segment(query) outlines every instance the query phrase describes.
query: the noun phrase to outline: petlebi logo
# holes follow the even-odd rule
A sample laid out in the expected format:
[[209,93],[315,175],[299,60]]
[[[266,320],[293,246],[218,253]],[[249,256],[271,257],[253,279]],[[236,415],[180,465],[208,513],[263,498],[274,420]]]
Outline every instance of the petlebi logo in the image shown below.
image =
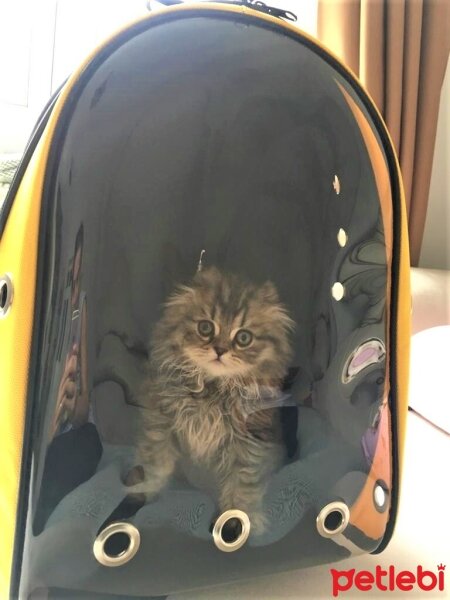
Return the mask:
[[445,583],[444,579],[445,573],[445,565],[439,564],[436,571],[427,570],[421,565],[417,566],[415,571],[404,570],[398,571],[392,564],[384,570],[381,566],[377,565],[374,571],[364,570],[356,571],[355,569],[345,570],[330,569],[330,573],[332,577],[332,591],[334,598],[351,589],[357,589],[363,592],[370,591],[374,588],[384,592],[390,592],[396,590],[405,591],[420,590],[427,592],[434,590],[443,591]]

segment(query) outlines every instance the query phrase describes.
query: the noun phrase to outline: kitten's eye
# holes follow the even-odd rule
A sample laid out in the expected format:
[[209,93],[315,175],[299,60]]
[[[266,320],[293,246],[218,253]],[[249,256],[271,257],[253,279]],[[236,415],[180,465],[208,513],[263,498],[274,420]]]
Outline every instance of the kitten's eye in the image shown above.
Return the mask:
[[197,326],[198,332],[202,337],[209,338],[213,336],[214,332],[214,325],[211,321],[207,320],[202,320],[200,321],[199,321]]
[[253,334],[249,331],[244,329],[240,329],[236,334],[234,339],[236,343],[241,347],[247,347],[252,343],[253,339]]

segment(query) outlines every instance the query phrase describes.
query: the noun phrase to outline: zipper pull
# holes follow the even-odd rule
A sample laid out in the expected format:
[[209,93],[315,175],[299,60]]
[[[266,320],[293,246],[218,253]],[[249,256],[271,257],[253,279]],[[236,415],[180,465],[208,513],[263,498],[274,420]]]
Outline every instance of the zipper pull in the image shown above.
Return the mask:
[[297,16],[290,11],[266,5],[265,3],[260,0],[254,0],[256,1],[248,0],[244,0],[243,4],[247,5],[251,8],[273,16],[295,22],[297,21]]

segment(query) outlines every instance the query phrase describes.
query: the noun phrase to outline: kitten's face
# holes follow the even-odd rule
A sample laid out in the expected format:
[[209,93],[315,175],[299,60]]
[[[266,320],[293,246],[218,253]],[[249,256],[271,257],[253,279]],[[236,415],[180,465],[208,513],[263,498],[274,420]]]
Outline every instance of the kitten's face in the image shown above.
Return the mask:
[[198,273],[189,287],[182,287],[168,302],[158,333],[158,345],[170,344],[173,355],[180,364],[186,364],[200,371],[206,379],[225,378],[229,379],[248,376],[267,379],[280,377],[284,375],[290,355],[289,332],[294,324],[280,303],[274,286],[270,283],[258,286],[244,282],[236,276],[225,276],[216,269],[210,268]]

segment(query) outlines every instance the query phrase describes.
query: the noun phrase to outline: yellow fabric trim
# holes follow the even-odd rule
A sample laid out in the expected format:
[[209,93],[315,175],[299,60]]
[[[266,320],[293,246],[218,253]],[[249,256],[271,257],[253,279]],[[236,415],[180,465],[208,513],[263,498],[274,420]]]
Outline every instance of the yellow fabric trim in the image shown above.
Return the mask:
[[401,216],[402,222],[401,237],[400,260],[398,276],[399,292],[397,318],[397,346],[396,350],[397,368],[397,395],[399,458],[399,466],[401,475],[404,456],[404,446],[405,442],[409,392],[410,341],[411,337],[411,309],[412,305],[410,277],[410,259],[407,218],[403,186],[401,186]]
[[[0,320],[0,347],[1,351],[0,370],[1,399],[0,404],[0,454],[1,458],[0,503],[0,599],[7,599],[9,595],[21,467],[28,381],[28,375],[33,326],[38,242],[42,191],[48,155],[55,128],[64,105],[75,83],[100,49],[94,51],[75,72],[64,87],[26,170],[12,205],[0,243],[0,274],[7,273],[12,277],[14,289],[13,303],[7,317]],[[101,47],[109,44],[109,39]]]
[[[0,598],[8,598],[16,518],[20,470],[22,458],[23,436],[34,306],[41,193],[49,149],[60,113],[75,83],[97,53],[131,25],[166,14],[188,11],[223,11],[254,16],[261,20],[274,23],[310,41],[318,47],[326,50],[344,68],[355,83],[360,85],[353,73],[331,52],[318,41],[289,23],[243,6],[199,3],[166,8],[139,19],[123,27],[92,52],[68,81],[53,111],[44,133],[29,164],[15,198],[0,244],[0,273],[6,272],[12,275],[15,292],[13,305],[7,318],[0,321],[0,344],[2,359],[0,363],[0,383],[2,391],[0,406],[0,455],[2,459],[2,479],[0,487]],[[402,233],[402,249],[400,279],[401,292],[398,330],[399,334],[398,357],[409,356],[410,311],[408,246],[406,224]],[[407,404],[408,362],[402,359],[399,364],[399,430],[402,450]],[[405,214],[404,201],[402,209]]]
[[37,246],[40,204],[40,191],[42,184],[43,171],[40,167],[39,157],[46,142],[42,141],[25,174],[14,201],[0,244],[0,273],[9,273],[13,279],[14,295],[12,306],[6,318],[0,320],[0,346],[1,350],[0,371],[1,398],[0,407],[0,454],[1,458],[0,521],[1,542],[0,547],[0,598],[7,598],[13,548],[21,457],[27,386],[27,380],[32,330],[35,289]]

